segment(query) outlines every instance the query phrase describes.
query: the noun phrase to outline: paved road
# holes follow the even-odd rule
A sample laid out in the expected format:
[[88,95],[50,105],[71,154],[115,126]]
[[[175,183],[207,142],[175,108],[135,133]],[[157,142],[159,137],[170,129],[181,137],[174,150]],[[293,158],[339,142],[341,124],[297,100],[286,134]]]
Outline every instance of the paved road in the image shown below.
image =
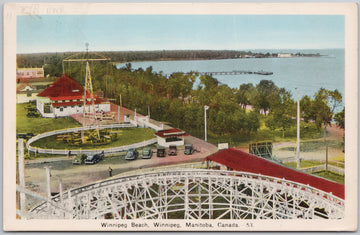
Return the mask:
[[[63,186],[63,190],[74,188],[97,181],[109,178],[108,170],[109,166],[113,169],[113,176],[129,171],[153,167],[159,167],[168,165],[186,163],[203,161],[207,156],[217,151],[217,147],[216,146],[199,139],[188,135],[185,139],[185,143],[192,143],[198,151],[197,151],[192,155],[186,155],[183,153],[184,147],[178,148],[178,156],[167,156],[163,158],[157,158],[155,152],[151,159],[143,159],[139,158],[133,161],[128,161],[124,160],[124,153],[109,156],[105,156],[104,160],[94,165],[72,165],[72,158],[66,157],[56,157],[30,160],[26,160],[25,165],[25,179],[27,188],[37,192],[45,196],[46,189],[45,166],[51,166],[51,188],[52,192],[59,192],[59,179],[61,179]],[[39,202],[35,200],[28,200],[28,207],[31,207],[35,203]]]

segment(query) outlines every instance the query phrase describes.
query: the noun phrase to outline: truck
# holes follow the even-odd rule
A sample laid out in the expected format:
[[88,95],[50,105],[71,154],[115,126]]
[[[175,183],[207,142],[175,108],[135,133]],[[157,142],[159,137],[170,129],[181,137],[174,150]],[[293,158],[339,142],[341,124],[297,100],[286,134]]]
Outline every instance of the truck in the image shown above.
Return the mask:
[[176,145],[170,145],[169,148],[169,154],[167,155],[172,156],[176,156],[177,154],[177,149]]
[[161,147],[158,147],[157,150],[157,157],[165,157],[166,155],[165,148]]

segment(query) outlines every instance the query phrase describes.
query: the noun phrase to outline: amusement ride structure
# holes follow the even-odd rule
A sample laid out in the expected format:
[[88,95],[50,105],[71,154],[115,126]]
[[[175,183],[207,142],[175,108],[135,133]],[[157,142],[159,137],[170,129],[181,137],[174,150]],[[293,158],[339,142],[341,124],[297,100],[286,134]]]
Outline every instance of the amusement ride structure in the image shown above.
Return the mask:
[[[64,62],[86,62],[85,79],[84,85],[83,106],[83,114],[82,127],[81,138],[83,144],[85,142],[84,133],[85,128],[87,125],[85,120],[89,117],[93,117],[95,126],[98,126],[97,118],[96,114],[94,98],[92,82],[90,66],[88,61],[110,61],[110,59],[102,55],[97,53],[92,53],[98,57],[96,58],[89,58],[89,54],[88,49],[89,44],[86,42],[86,51],[85,56],[80,57],[85,53],[77,53],[63,60],[62,64],[63,68],[63,73],[65,73],[65,69]],[[96,128],[97,138],[100,142],[100,135],[99,130],[100,129]],[[86,105],[91,103],[91,107]]]
[[344,217],[344,201],[333,195],[309,186],[282,179],[243,172],[201,169],[178,169],[132,175],[107,180],[64,192],[56,196],[34,208],[27,214],[27,218],[88,219],[211,219],[322,219],[338,219]]

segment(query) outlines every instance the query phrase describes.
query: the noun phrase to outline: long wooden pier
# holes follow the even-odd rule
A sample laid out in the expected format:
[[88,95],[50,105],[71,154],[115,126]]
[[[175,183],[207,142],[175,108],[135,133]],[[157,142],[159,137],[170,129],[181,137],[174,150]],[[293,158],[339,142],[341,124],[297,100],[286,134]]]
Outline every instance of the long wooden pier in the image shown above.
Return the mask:
[[[234,75],[247,74],[264,75],[272,75],[273,73],[274,72],[258,71],[250,71],[238,70],[235,70],[231,71],[224,71],[206,72],[195,72],[199,75]],[[187,75],[191,73],[189,73],[184,73],[184,75]]]

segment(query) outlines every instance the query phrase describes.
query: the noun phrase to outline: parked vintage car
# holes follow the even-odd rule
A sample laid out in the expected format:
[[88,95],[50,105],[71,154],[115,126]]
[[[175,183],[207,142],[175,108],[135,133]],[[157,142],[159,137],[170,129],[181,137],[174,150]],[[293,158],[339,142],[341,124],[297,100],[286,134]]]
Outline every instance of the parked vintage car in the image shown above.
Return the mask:
[[74,165],[79,165],[84,164],[86,159],[87,159],[87,155],[83,154],[77,154],[73,160],[72,163]]
[[85,161],[85,164],[95,164],[102,160],[104,156],[104,152],[100,152],[102,153],[92,154],[88,155]]
[[128,150],[125,157],[125,160],[135,160],[138,156],[138,151],[136,149],[132,148]]
[[167,155],[172,156],[176,156],[177,154],[177,147],[174,145],[170,145],[169,148],[169,154]]
[[153,153],[151,148],[145,148],[142,150],[142,154],[141,158],[144,159],[149,159],[151,158]]
[[157,157],[165,157],[166,155],[166,153],[165,148],[161,147],[158,147],[157,150]]
[[189,155],[193,154],[194,150],[193,145],[191,144],[185,144],[185,148],[184,153],[185,155]]

